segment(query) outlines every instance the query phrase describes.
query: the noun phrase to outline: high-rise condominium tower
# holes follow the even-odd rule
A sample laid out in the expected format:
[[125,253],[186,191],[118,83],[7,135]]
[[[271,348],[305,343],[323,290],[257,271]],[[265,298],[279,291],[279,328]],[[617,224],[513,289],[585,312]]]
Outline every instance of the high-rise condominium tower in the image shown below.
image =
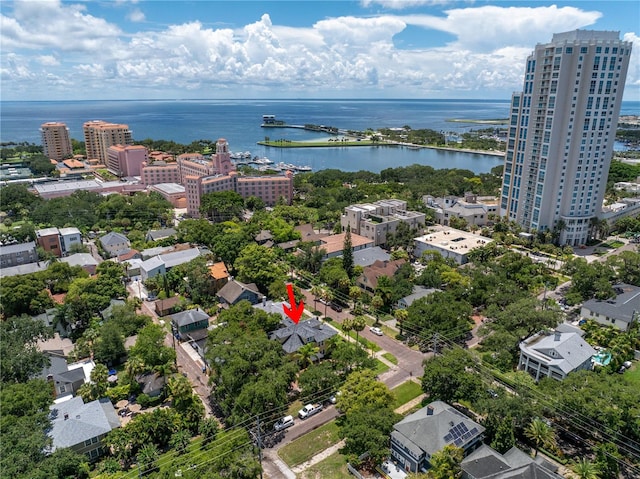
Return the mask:
[[510,124],[501,197],[501,214],[523,226],[528,232],[549,230],[558,233],[559,244],[580,245],[587,241],[592,220],[601,212],[632,44],[619,39],[619,32],[578,30],[554,35],[550,43],[537,45],[534,52],[527,59],[523,91],[512,94]]
[[44,155],[49,158],[59,161],[68,157],[72,156],[73,152],[68,130],[68,129],[65,123],[53,122],[48,122],[43,124],[42,123],[40,130]]
[[114,124],[99,120],[95,120],[84,123],[83,127],[85,140],[87,159],[99,159],[103,164],[107,164],[108,160],[108,147],[115,145],[127,145],[132,144],[132,133],[128,126],[124,124]]

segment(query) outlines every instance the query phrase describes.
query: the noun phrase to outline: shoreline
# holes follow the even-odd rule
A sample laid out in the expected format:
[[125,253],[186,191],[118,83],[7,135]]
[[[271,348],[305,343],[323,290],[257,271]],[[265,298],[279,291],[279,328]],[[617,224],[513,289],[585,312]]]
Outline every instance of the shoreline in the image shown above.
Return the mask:
[[384,142],[374,143],[369,140],[364,140],[358,141],[355,139],[351,139],[342,143],[335,144],[328,141],[320,141],[312,140],[307,143],[302,141],[294,141],[284,144],[273,144],[276,142],[270,142],[260,141],[256,143],[262,146],[283,149],[310,148],[340,148],[363,147],[402,147],[410,149],[428,149],[483,155],[499,157],[505,157],[505,152],[493,150],[474,150],[444,146],[426,145],[418,145],[409,143],[393,142]]

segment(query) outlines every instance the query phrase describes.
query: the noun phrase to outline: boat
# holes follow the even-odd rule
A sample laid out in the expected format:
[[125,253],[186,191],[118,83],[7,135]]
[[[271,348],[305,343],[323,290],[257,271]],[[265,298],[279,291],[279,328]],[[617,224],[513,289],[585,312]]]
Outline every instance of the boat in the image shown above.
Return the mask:
[[248,162],[261,165],[266,165],[271,164],[274,162],[273,161],[265,157],[260,158],[256,156],[250,161]]

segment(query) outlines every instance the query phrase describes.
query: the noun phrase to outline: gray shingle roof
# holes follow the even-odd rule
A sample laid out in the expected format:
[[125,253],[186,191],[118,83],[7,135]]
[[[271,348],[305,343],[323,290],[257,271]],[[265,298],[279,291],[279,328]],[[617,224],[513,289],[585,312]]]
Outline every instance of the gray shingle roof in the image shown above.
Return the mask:
[[155,241],[166,238],[176,235],[176,230],[172,228],[168,228],[164,229],[156,230],[151,230],[147,233],[147,237],[151,238],[152,241]]
[[224,299],[228,304],[234,304],[240,296],[245,290],[249,290],[259,296],[260,294],[258,289],[256,285],[252,283],[246,284],[240,282],[236,280],[230,280],[223,286],[217,294],[220,298]]
[[192,324],[197,323],[201,321],[209,319],[209,315],[199,308],[176,313],[170,316],[171,320],[180,327],[186,326]]
[[537,359],[545,364],[549,366],[554,366],[561,370],[566,374],[570,373],[596,354],[595,350],[581,338],[579,334],[572,332],[562,332],[558,331],[549,335],[540,334],[535,335],[520,343],[520,348],[525,354]]
[[425,452],[430,455],[441,450],[447,445],[451,444],[463,448],[475,440],[484,432],[485,428],[442,401],[434,401],[427,406],[408,416],[394,426],[392,436],[418,456]]
[[22,252],[35,250],[36,246],[34,241],[29,242],[12,244],[0,246],[0,256]]
[[620,293],[614,299],[601,301],[602,300],[591,299],[583,303],[583,308],[608,317],[628,323],[632,323],[634,310],[640,312],[640,288],[632,285],[624,284],[619,284],[614,287],[619,289]]
[[320,322],[317,318],[301,321],[295,324],[291,319],[287,318],[282,321],[283,328],[273,331],[270,335],[270,339],[279,341],[282,345],[283,349],[288,353],[292,353],[296,351],[305,344],[310,343],[320,343],[338,334],[336,330],[329,326]]
[[543,465],[538,464],[528,455],[515,447],[512,448],[503,455],[500,454],[489,446],[484,445],[474,451],[462,461],[461,465],[464,475],[472,479],[561,479],[561,477]]
[[101,244],[105,247],[113,245],[117,245],[123,243],[129,244],[129,241],[127,237],[119,233],[115,232],[110,232],[100,238]]
[[105,398],[84,404],[82,397],[75,397],[66,401],[50,406],[50,415],[52,427],[49,433],[53,441],[53,449],[73,446],[109,432],[113,429],[120,426],[120,422],[111,402]]

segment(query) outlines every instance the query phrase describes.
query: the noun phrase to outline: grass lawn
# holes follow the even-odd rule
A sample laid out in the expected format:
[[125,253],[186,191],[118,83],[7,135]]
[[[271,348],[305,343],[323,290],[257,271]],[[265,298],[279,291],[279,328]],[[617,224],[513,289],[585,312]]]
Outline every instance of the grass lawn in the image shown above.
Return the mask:
[[376,366],[374,370],[375,375],[379,375],[389,370],[389,367],[384,363],[377,359],[376,360]]
[[393,364],[397,366],[398,362],[397,358],[390,353],[389,352],[385,352],[382,356],[387,360]]
[[624,375],[627,381],[632,384],[635,384],[637,390],[640,390],[640,365],[635,364],[632,368],[624,373]]
[[347,458],[338,452],[336,452],[317,464],[307,469],[297,477],[300,479],[347,479],[352,477],[346,468]]
[[308,460],[318,453],[339,442],[340,441],[339,432],[339,427],[334,420],[302,436],[280,449],[278,453],[281,459],[291,467],[302,463]]
[[393,389],[391,391],[394,395],[396,399],[392,407],[394,409],[395,409],[403,405],[422,394],[421,386],[413,381],[407,381]]
[[287,415],[292,415],[295,419],[297,416],[298,412],[303,406],[303,405],[302,401],[298,399],[298,400],[294,401],[289,407],[287,411]]
[[[376,352],[380,351],[381,349],[378,345],[370,341],[363,337],[358,334],[358,338],[357,339],[360,344],[366,349],[370,351],[372,350]],[[356,333],[353,331],[349,331],[348,334],[351,338],[355,340],[356,338]]]

